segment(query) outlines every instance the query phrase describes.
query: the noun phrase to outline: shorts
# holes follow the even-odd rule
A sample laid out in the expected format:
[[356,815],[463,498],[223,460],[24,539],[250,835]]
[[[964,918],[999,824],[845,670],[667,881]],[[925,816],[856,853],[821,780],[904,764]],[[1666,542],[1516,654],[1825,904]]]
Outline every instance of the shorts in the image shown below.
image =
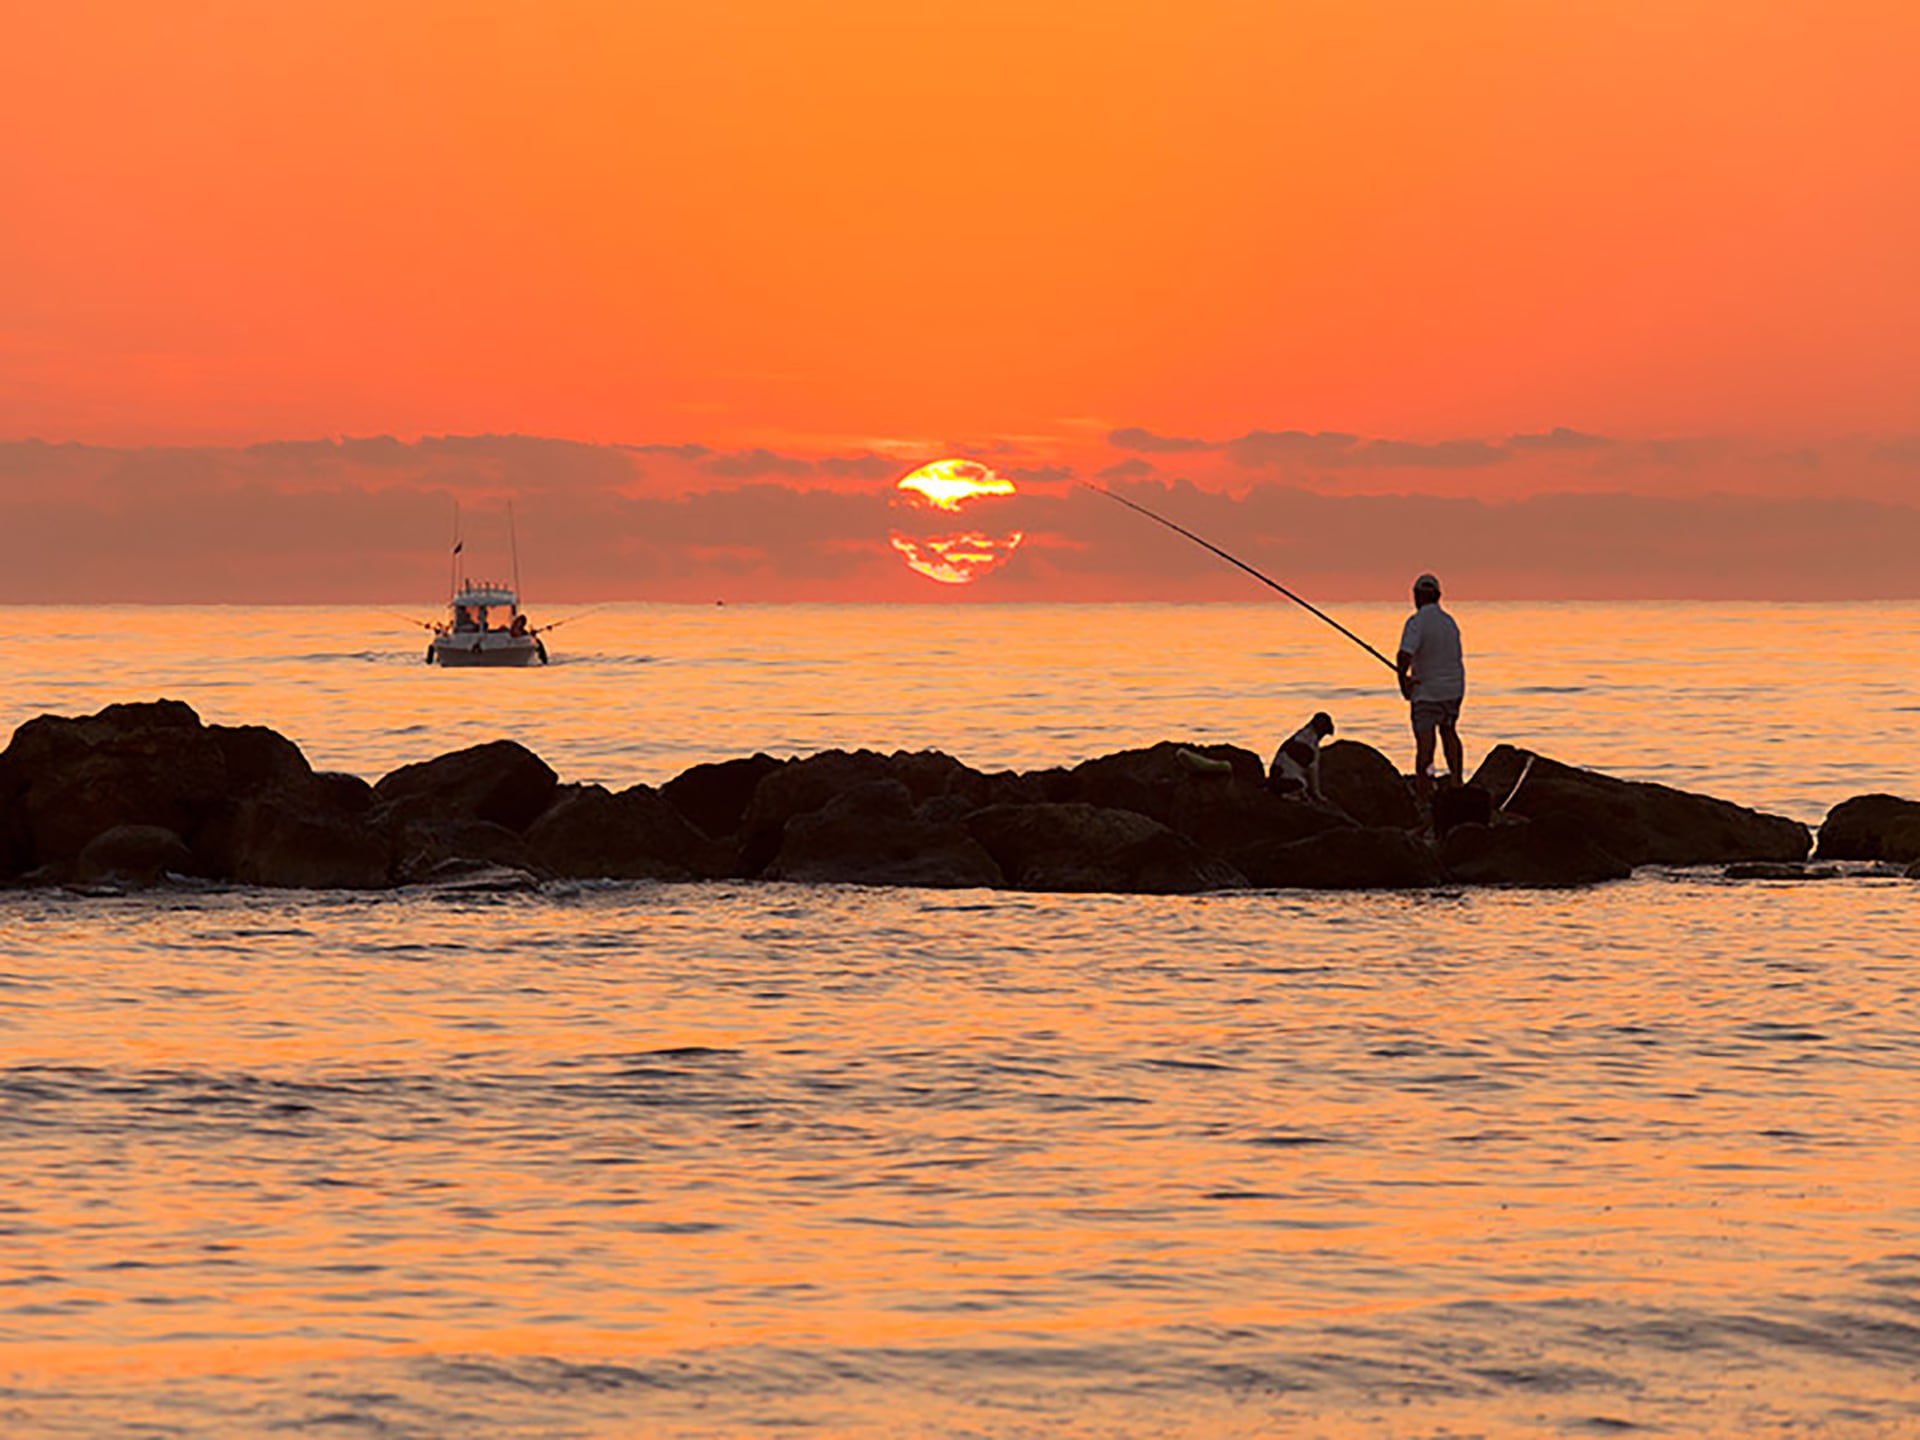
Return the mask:
[[1416,735],[1432,731],[1443,726],[1453,726],[1457,724],[1462,704],[1462,696],[1444,700],[1415,699],[1411,703],[1411,724]]

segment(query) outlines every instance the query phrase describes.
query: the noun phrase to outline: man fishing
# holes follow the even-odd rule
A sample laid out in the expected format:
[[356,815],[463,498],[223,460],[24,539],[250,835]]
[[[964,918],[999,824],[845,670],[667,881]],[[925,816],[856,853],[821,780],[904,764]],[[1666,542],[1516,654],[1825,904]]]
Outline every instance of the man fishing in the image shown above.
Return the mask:
[[[1416,795],[1431,815],[1433,784],[1431,773],[1436,735],[1443,746],[1456,798],[1467,801],[1480,792],[1463,792],[1464,757],[1456,726],[1465,690],[1463,651],[1457,623],[1439,605],[1441,588],[1433,574],[1420,575],[1413,586],[1415,611],[1405,624],[1396,663],[1337,620],[1274,579],[1183,526],[1126,497],[1085,481],[1080,484],[1183,536],[1301,606],[1397,674],[1401,692],[1409,702],[1416,743]],[[1439,829],[1446,828],[1447,818],[1435,816]]]
[[1443,749],[1451,780],[1456,785],[1463,783],[1464,757],[1456,727],[1466,687],[1462,645],[1457,622],[1440,607],[1441,587],[1431,573],[1417,577],[1412,592],[1415,609],[1403,629],[1396,666],[1402,695],[1409,701],[1416,746],[1415,790],[1423,806],[1430,804],[1436,733]]

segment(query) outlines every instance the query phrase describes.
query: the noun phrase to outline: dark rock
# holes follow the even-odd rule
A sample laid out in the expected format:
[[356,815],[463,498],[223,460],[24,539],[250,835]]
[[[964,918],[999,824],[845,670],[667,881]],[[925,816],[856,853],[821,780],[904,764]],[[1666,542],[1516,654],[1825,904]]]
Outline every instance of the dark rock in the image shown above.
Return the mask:
[[1322,745],[1320,763],[1322,790],[1327,799],[1363,827],[1413,828],[1420,823],[1419,810],[1407,779],[1383,753],[1361,742],[1341,740]]
[[74,879],[83,884],[117,884],[149,887],[162,881],[168,874],[185,875],[195,872],[194,856],[182,839],[172,830],[152,825],[128,824],[115,826],[95,836],[82,848],[73,868]]
[[225,760],[228,797],[243,798],[274,790],[299,788],[315,775],[298,745],[270,728],[254,725],[234,727],[215,725],[207,728]]
[[1885,794],[1871,794],[1849,798],[1833,808],[1820,827],[1816,859],[1885,860],[1898,863],[1920,860],[1920,802]]
[[780,769],[783,763],[763,753],[750,757],[696,765],[661,786],[659,794],[690,823],[707,836],[717,840],[736,834],[756,789],[767,775]]
[[764,878],[805,882],[962,888],[1001,885],[1001,868],[957,820],[933,818],[959,796],[935,796],[916,814],[911,790],[899,780],[878,780],[855,786],[817,810],[793,816],[785,823],[780,848],[763,873]]
[[[1230,745],[1185,745],[1165,741],[1148,748],[1125,751],[1085,761],[1070,771],[1071,801],[1106,809],[1129,810],[1186,833],[1180,820],[1213,805],[1217,798],[1235,790],[1264,790],[1264,769],[1257,754]],[[1182,757],[1189,754],[1227,763],[1225,773],[1196,767]]]
[[1587,885],[1627,877],[1633,868],[1600,848],[1575,819],[1549,814],[1536,821],[1508,817],[1493,825],[1470,822],[1457,824],[1445,834],[1440,845],[1440,861],[1450,879],[1459,883],[1543,887]]
[[1398,889],[1431,887],[1445,879],[1433,847],[1399,827],[1348,827],[1328,831],[1308,839],[1274,844],[1245,857],[1242,867],[1250,883],[1263,888],[1354,889]]
[[616,794],[596,786],[564,787],[558,800],[526,831],[526,846],[532,860],[551,874],[572,878],[685,880],[722,874],[726,869],[726,852],[693,826],[660,792],[641,784]]
[[916,803],[941,795],[960,794],[986,802],[993,787],[991,779],[938,752],[898,752],[889,756],[866,750],[852,752],[833,750],[794,760],[767,774],[757,786],[740,824],[737,873],[747,876],[759,875],[779,851],[785,826],[792,817],[821,809],[838,796],[862,785],[889,779],[903,785]]
[[1285,798],[1263,790],[1232,798],[1206,814],[1200,824],[1189,818],[1190,836],[1208,852],[1225,860],[1255,884],[1255,873],[1269,873],[1270,858],[1279,848],[1333,832],[1358,828],[1348,815],[1328,804]]
[[247,884],[307,888],[375,889],[390,885],[394,854],[393,838],[385,827],[372,823],[373,788],[357,776],[324,772],[240,802],[203,833],[200,852],[210,872]]
[[227,802],[232,791],[223,746],[184,702],[165,701],[111,705],[91,717],[42,716],[20,725],[0,762],[0,809],[6,813],[5,842],[10,870],[72,863],[92,838],[119,826],[153,826],[168,830],[190,845],[201,826]]
[[894,778],[888,758],[876,752],[831,750],[788,762],[766,775],[757,786],[740,824],[737,873],[749,877],[758,875],[778,852],[787,820],[794,816],[823,808],[835,797],[859,785]]
[[[1240,869],[1240,857],[1284,841],[1301,839],[1353,823],[1335,808],[1278,796],[1267,787],[1263,766],[1256,754],[1230,745],[1184,746],[1165,741],[1148,749],[1121,752],[1084,763],[1069,773],[1073,802],[1143,814],[1194,841],[1204,851]],[[1226,765],[1225,771],[1196,768],[1184,755],[1196,754]]]
[[1433,825],[1436,835],[1443,838],[1458,826],[1470,824],[1489,827],[1494,821],[1494,800],[1488,791],[1477,786],[1448,784],[1435,791],[1432,802]]
[[218,833],[230,827],[235,808],[270,794],[295,791],[314,782],[310,766],[293,742],[262,726],[204,726],[192,708],[174,700],[109,706],[95,715],[76,718],[42,716],[20,727],[0,762],[0,864],[9,873],[32,865],[71,866],[94,838],[125,826],[168,830],[195,855],[181,870],[223,876],[231,873],[224,863],[209,863],[209,854],[223,850]]
[[1138,812],[1070,803],[987,807],[970,816],[966,828],[993,859],[1011,887],[1033,890],[1139,893],[1188,893],[1245,887],[1245,878],[1233,866],[1208,856],[1189,838]]
[[556,774],[536,754],[512,740],[498,740],[402,767],[387,775],[374,786],[375,797],[395,823],[478,821],[494,824],[516,832],[524,831],[546,808],[558,783]]
[[962,794],[944,794],[933,797],[914,808],[915,817],[922,821],[933,824],[960,824],[975,811],[985,807],[977,801]]
[[1058,766],[1031,772],[993,772],[987,777],[991,784],[987,804],[1037,804],[1072,803],[1078,799],[1074,771]]
[[7,753],[0,753],[0,880],[16,876],[35,864],[35,849],[24,801],[24,779],[16,782],[15,767]]
[[[1528,761],[1523,751],[1497,746],[1467,789],[1440,790],[1433,803],[1439,850],[1407,832],[1418,821],[1409,785],[1385,755],[1349,740],[1322,747],[1323,806],[1271,794],[1258,755],[1234,746],[1162,745],[1100,757],[1068,770],[983,774],[940,752],[832,751],[784,763],[764,755],[691,769],[661,790],[566,786],[527,748],[504,740],[397,769],[373,788],[352,776],[315,774],[292,742],[263,726],[206,726],[179,701],[113,706],[79,719],[43,716],[22,725],[0,757],[0,876],[47,883],[146,884],[172,872],[269,885],[361,888],[484,872],[623,878],[704,878],[732,874],[810,881],[1162,893],[1259,886],[1354,888],[1423,886],[1441,882],[1568,886],[1618,877],[1638,863],[1723,864],[1732,879],[1815,879],[1834,872],[1806,866],[1807,827],[1703,796],[1537,760],[1504,815],[1495,812]],[[1887,874],[1920,873],[1920,802],[1874,794],[1836,806],[1822,830],[1819,858],[1877,861]]]
[[[1806,858],[1812,837],[1804,824],[1655,783],[1626,781],[1538,756],[1525,781],[1507,804],[1507,813],[1538,821],[1552,815],[1576,824],[1599,849],[1632,866],[1651,863],[1678,865],[1725,863],[1743,860],[1796,860]],[[1488,755],[1471,782],[1497,799],[1508,796],[1526,763],[1528,753],[1503,743]]]
[[[961,766],[962,773],[949,777],[946,788],[929,797],[924,786],[909,785],[921,809],[938,800],[938,813],[961,816],[989,806],[1058,803],[1072,803],[1078,798],[1071,771],[1059,766],[1032,772],[999,771],[982,773]],[[928,779],[924,771],[915,778]],[[896,769],[896,778],[906,778]],[[895,755],[896,763],[904,757]]]
[[535,865],[525,838],[503,825],[484,819],[415,819],[395,829],[393,874],[400,883],[413,883],[459,871],[496,868],[530,870]]
[[315,772],[305,789],[310,801],[330,813],[346,817],[369,817],[375,802],[374,788],[361,777],[343,772]]
[[997,791],[994,779],[939,751],[926,750],[916,752],[896,751],[889,758],[889,767],[893,778],[905,786],[917,805],[937,798],[949,798],[984,807]]

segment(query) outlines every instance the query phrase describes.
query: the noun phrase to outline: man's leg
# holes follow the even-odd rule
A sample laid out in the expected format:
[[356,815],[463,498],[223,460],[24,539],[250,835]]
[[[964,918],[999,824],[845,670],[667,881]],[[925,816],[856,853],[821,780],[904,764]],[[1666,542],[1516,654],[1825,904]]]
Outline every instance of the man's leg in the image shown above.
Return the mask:
[[1443,720],[1439,727],[1439,736],[1452,781],[1457,785],[1464,782],[1464,761],[1463,748],[1454,720]]
[[1430,801],[1432,782],[1430,771],[1434,756],[1436,730],[1434,724],[1423,718],[1414,722],[1416,748],[1415,789],[1417,798],[1424,808]]

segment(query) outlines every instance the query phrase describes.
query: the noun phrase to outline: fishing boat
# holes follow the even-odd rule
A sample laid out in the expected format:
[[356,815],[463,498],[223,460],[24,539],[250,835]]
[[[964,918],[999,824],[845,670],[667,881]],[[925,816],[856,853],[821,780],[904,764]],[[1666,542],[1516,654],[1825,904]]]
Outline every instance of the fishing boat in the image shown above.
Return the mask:
[[555,626],[533,627],[521,611],[517,535],[511,501],[506,508],[512,564],[512,582],[476,581],[462,577],[464,542],[460,535],[459,510],[455,510],[455,538],[450,557],[450,589],[446,619],[437,623],[420,622],[431,634],[424,661],[446,667],[520,667],[548,663],[548,653],[539,631]]
[[463,580],[449,599],[447,620],[432,627],[433,633],[425,655],[426,663],[450,667],[479,666],[507,667],[549,663],[547,650],[537,631],[520,611],[518,593],[515,587],[497,582]]

